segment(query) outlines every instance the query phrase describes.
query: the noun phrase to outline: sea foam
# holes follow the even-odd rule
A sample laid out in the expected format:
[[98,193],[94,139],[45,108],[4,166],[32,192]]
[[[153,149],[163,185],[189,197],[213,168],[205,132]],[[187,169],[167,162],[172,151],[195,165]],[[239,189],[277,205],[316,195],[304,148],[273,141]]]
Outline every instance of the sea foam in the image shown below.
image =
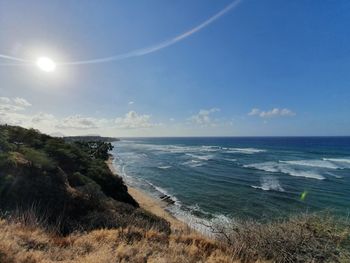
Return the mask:
[[245,165],[242,167],[248,168],[252,168],[268,172],[277,173],[282,173],[287,174],[292,176],[309,178],[321,180],[325,179],[325,177],[316,171],[312,170],[303,170],[295,169],[293,165],[283,163],[275,162],[266,162],[262,163],[256,163]]
[[225,148],[223,149],[227,149],[226,152],[227,153],[234,153],[249,154],[253,154],[257,153],[266,152],[266,150],[254,148]]
[[287,161],[279,161],[282,163],[290,164],[295,165],[306,166],[322,168],[333,169],[342,169],[347,168],[343,165],[334,163],[334,159],[328,159],[324,158],[323,160],[305,160]]
[[172,167],[173,166],[159,166],[156,168],[161,169],[168,169]]
[[261,186],[256,186],[254,185],[250,186],[256,189],[260,189],[265,191],[269,191],[271,190],[283,192],[285,191],[280,184],[277,178],[270,176],[266,176],[261,178]]

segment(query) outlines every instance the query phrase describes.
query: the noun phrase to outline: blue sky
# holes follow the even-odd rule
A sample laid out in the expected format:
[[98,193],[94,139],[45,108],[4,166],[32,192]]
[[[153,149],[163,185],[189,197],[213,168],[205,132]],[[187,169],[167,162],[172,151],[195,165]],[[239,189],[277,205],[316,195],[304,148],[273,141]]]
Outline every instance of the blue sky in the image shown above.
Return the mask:
[[[242,0],[237,6],[203,29],[173,45],[149,54],[106,63],[82,65],[58,65],[56,72],[46,73],[38,70],[35,65],[7,66],[11,61],[0,58],[0,122],[37,128],[48,133],[60,132],[64,134],[98,134],[114,136],[190,136],[321,135],[350,135],[350,1],[320,1]],[[127,1],[33,1],[0,0],[0,54],[12,56],[35,61],[37,56],[48,56],[58,62],[70,62],[111,56],[155,45],[179,35],[202,23],[233,2],[228,0],[189,0],[167,1],[161,0]]]

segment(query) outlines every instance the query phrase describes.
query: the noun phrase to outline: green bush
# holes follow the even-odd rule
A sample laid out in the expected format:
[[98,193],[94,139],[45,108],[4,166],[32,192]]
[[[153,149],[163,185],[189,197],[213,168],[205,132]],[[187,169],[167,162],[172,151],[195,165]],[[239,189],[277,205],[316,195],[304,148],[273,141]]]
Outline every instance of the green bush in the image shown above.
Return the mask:
[[27,159],[33,167],[45,170],[52,170],[56,167],[56,163],[50,158],[48,156],[44,151],[33,149],[35,148],[29,148],[25,146],[21,146],[23,147],[20,147],[20,152],[24,155],[25,159]]

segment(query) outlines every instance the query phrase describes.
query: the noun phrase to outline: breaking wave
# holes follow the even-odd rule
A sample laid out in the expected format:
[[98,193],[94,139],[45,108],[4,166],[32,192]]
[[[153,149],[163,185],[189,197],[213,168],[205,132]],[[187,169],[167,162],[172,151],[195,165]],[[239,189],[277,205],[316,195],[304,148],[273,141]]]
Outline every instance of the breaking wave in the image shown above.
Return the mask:
[[[139,143],[133,143],[128,146],[135,149],[144,149],[161,152],[168,153],[206,153],[210,152],[213,153],[219,152],[220,153],[229,153],[250,154],[254,154],[264,152],[267,150],[255,148],[241,148],[223,147],[215,145],[209,145],[196,146],[168,144],[160,145],[161,144]],[[129,141],[123,141],[124,143]]]
[[206,163],[196,160],[188,160],[190,161],[183,162],[182,165],[188,166],[193,168],[202,166]]
[[[279,162],[288,164],[304,166],[316,167],[320,168],[335,169],[343,169],[348,168],[347,165],[341,164],[339,163],[344,162],[341,160],[347,160],[345,159],[331,159],[323,158],[323,160],[307,160],[287,161],[279,161]],[[350,164],[350,159],[349,161],[349,166]]]
[[346,158],[323,158],[324,161],[329,161],[337,163],[337,164],[342,163],[342,165],[343,165],[347,166],[344,168],[350,168],[350,159]]
[[280,184],[277,178],[271,176],[261,177],[261,186],[256,186],[254,185],[250,186],[256,189],[260,189],[265,191],[269,191],[271,190],[275,191],[284,192],[285,191]]
[[257,153],[266,152],[266,150],[253,148],[224,148],[222,149],[227,149],[226,153],[234,153],[249,154],[253,154]]
[[172,167],[173,166],[159,166],[156,168],[161,169],[168,169]]
[[245,165],[242,167],[248,168],[252,168],[268,172],[277,173],[282,173],[287,174],[292,176],[310,178],[314,179],[323,180],[326,178],[318,172],[313,170],[303,170],[297,169],[292,165],[284,163],[274,162],[265,162],[263,163],[256,163]]
[[208,161],[208,160],[213,159],[213,155],[197,155],[189,153],[186,153],[186,155],[196,159]]

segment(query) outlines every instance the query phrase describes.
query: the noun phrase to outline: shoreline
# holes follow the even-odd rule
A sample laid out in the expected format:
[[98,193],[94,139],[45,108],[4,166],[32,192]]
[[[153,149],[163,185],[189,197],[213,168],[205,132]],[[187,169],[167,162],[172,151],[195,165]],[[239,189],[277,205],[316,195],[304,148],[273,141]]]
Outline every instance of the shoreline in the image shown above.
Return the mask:
[[[190,231],[190,227],[185,223],[175,217],[165,209],[170,204],[165,201],[159,200],[151,196],[147,193],[141,189],[131,186],[124,181],[128,189],[129,194],[139,203],[140,207],[147,211],[152,213],[166,220],[170,223],[172,230],[177,231]],[[110,156],[106,163],[113,174],[119,176],[113,164],[114,156],[110,154]]]

